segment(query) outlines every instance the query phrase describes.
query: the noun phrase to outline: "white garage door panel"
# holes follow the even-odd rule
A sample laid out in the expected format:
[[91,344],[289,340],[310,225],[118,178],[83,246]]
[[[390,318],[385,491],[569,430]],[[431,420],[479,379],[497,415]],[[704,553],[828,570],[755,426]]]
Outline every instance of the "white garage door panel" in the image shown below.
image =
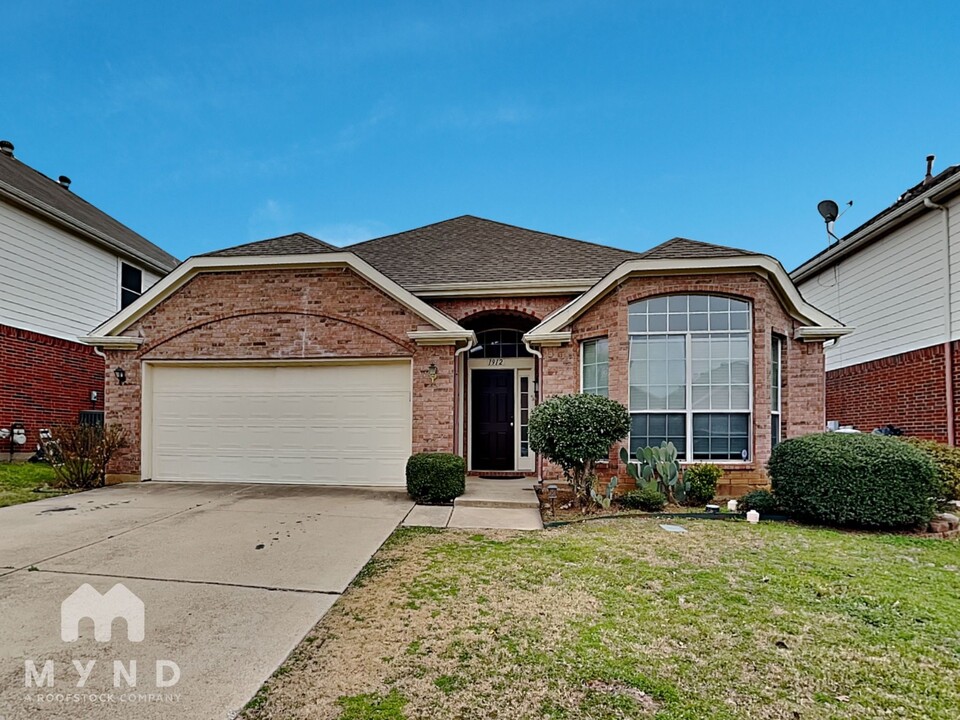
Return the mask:
[[301,483],[345,485],[404,485],[404,465],[411,451],[410,366],[408,362],[341,365],[236,367],[160,366],[152,367],[152,475],[154,480]]

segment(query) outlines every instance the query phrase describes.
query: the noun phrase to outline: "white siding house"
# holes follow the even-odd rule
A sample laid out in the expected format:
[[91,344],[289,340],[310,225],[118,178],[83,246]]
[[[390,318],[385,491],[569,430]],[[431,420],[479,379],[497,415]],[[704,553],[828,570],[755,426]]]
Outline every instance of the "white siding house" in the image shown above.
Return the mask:
[[14,158],[10,143],[4,143],[0,151],[0,324],[64,339],[76,340],[117,312],[123,304],[123,265],[128,266],[126,281],[129,291],[140,294],[178,265],[177,260],[134,232],[75,195],[69,188],[69,180],[53,181]]
[[907,433],[955,443],[960,381],[960,240],[960,166],[953,166],[933,177],[931,155],[926,179],[899,196],[898,201],[790,273],[805,299],[855,330],[850,336],[825,348],[827,418],[866,431],[892,424]]

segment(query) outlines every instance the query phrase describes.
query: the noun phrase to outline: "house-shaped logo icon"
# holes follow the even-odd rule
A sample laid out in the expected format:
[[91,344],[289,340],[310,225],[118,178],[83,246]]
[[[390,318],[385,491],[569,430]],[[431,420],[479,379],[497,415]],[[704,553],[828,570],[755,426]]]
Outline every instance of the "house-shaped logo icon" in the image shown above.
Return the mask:
[[144,641],[145,623],[145,606],[141,599],[122,584],[116,584],[105,594],[101,594],[89,584],[84,583],[61,603],[61,637],[64,642],[73,642],[79,640],[79,624],[82,619],[89,618],[94,622],[94,639],[99,642],[109,642],[111,638],[113,621],[119,617],[126,621],[128,641],[139,642]]

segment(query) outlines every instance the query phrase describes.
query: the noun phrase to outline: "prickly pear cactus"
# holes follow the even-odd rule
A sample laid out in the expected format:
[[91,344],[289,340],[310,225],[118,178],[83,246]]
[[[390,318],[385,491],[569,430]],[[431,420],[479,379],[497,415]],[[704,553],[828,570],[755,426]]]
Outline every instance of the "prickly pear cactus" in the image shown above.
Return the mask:
[[628,451],[622,447],[620,451],[620,459],[630,476],[640,488],[651,487],[657,488],[673,503],[685,498],[686,486],[682,481],[680,465],[677,459],[677,450],[672,442],[662,442],[659,447],[644,447],[636,452],[637,464],[631,463]]

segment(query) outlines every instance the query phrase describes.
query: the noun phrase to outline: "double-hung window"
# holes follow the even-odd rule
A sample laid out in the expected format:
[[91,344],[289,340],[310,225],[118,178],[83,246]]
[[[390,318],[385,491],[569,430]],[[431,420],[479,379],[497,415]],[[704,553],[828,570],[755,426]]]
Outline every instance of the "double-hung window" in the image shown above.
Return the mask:
[[139,298],[142,293],[142,271],[136,267],[125,263],[121,263],[120,276],[120,309],[125,308]]
[[602,338],[594,340],[586,341],[582,343],[581,389],[583,393],[600,395],[608,398],[609,372],[609,352],[608,339]]
[[664,440],[673,442],[682,460],[741,461],[749,459],[751,415],[751,308],[748,302],[727,297],[703,295],[671,295],[633,302],[628,308],[628,327],[630,338],[629,376],[629,407],[631,415],[631,452],[646,446],[657,446]]

